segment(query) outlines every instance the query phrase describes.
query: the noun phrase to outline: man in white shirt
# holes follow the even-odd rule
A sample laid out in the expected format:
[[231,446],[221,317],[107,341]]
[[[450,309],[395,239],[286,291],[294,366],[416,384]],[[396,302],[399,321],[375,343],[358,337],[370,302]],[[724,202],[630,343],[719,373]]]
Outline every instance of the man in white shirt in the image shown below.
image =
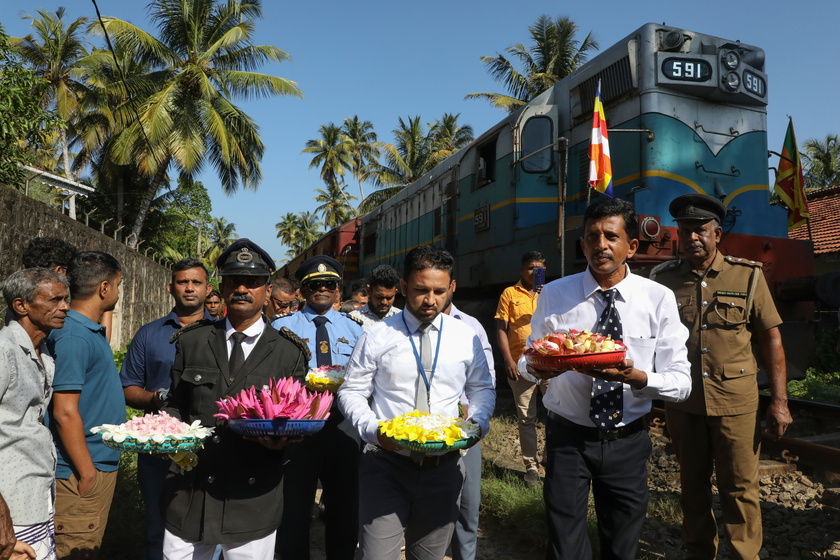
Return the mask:
[[[617,331],[627,348],[627,358],[618,367],[578,372],[567,371],[551,380],[543,401],[549,412],[546,427],[547,472],[544,490],[549,536],[548,560],[590,558],[592,554],[586,528],[587,501],[591,486],[594,494],[602,557],[631,560],[635,557],[648,499],[646,462],[652,448],[643,419],[654,398],[677,402],[687,399],[691,388],[690,370],[685,343],[689,333],[681,323],[673,293],[654,282],[632,274],[626,262],[637,250],[638,219],[630,202],[608,198],[596,201],[586,209],[581,245],[589,266],[584,272],[553,281],[543,289],[532,319],[529,343],[548,334],[573,329],[594,331],[610,321],[609,332]],[[612,409],[604,416],[605,403],[599,399],[606,390]],[[525,358],[520,359],[520,371],[525,371]]]
[[[480,427],[481,438],[487,434],[495,400],[495,391],[480,340],[470,325],[442,313],[455,287],[453,276],[454,259],[443,249],[428,245],[413,249],[406,257],[401,287],[406,299],[406,310],[373,326],[359,339],[346,369],[345,381],[338,393],[340,409],[356,428],[365,444],[360,465],[360,484],[361,560],[398,560],[404,535],[407,557],[442,560],[458,515],[458,499],[464,479],[464,468],[458,451],[435,454],[410,453],[401,449],[380,433],[378,423],[415,410],[457,417],[461,395],[465,394],[469,401],[468,417]],[[429,353],[421,346],[424,337],[428,345]]]

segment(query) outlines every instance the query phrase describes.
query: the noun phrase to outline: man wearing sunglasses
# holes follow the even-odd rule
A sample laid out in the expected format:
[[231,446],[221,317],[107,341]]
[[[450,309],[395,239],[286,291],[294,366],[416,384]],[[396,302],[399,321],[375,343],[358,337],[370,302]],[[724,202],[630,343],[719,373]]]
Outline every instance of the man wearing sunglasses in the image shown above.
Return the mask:
[[286,278],[275,278],[271,281],[272,289],[271,296],[267,299],[265,307],[265,315],[269,317],[271,322],[291,314],[298,310],[298,302],[293,284]]
[[[322,500],[326,529],[325,538],[327,557],[331,560],[354,559],[358,537],[358,465],[360,444],[358,435],[334,405],[326,425],[320,432],[289,448],[284,477],[284,512],[278,536],[280,556],[285,559],[308,560],[310,513],[319,479],[323,489]],[[303,262],[294,275],[300,284],[300,293],[307,303],[301,311],[271,322],[275,328],[287,327],[306,341],[311,352],[310,368],[331,365],[345,366],[362,331],[360,324],[332,308],[340,293],[343,267],[337,260],[325,255],[318,255]]]

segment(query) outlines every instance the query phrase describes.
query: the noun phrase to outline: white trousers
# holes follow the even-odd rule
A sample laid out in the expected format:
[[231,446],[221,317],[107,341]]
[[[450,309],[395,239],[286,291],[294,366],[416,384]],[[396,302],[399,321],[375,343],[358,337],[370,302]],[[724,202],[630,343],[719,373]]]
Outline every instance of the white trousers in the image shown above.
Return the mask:
[[213,560],[217,546],[221,547],[225,560],[273,560],[276,535],[276,531],[265,537],[256,540],[240,543],[235,543],[218,545],[187,541],[165,530],[163,549],[164,560]]

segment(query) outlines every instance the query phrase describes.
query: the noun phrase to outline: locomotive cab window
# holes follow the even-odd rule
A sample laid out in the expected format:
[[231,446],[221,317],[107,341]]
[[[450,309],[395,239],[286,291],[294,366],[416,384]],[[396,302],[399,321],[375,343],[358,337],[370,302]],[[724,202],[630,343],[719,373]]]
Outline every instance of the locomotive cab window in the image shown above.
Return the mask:
[[495,167],[496,163],[496,140],[495,138],[478,148],[477,168],[476,173],[476,188],[482,187],[495,181],[495,177],[496,171]]
[[545,173],[551,170],[553,165],[553,149],[547,147],[553,143],[553,128],[551,119],[545,116],[537,116],[528,119],[523,127],[521,141],[522,158],[527,158],[522,161],[522,171],[529,173]]

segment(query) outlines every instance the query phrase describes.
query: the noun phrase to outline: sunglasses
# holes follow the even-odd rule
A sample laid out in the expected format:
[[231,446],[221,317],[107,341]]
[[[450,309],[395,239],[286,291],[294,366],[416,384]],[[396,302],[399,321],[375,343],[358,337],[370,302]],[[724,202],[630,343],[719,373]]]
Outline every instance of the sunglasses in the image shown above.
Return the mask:
[[282,301],[276,298],[272,297],[272,299],[277,307],[281,309],[288,309],[293,307],[297,307],[298,303],[297,300],[287,301]]
[[338,288],[339,282],[335,280],[313,280],[306,283],[307,288],[313,291],[319,291],[324,288],[329,291],[334,291]]

